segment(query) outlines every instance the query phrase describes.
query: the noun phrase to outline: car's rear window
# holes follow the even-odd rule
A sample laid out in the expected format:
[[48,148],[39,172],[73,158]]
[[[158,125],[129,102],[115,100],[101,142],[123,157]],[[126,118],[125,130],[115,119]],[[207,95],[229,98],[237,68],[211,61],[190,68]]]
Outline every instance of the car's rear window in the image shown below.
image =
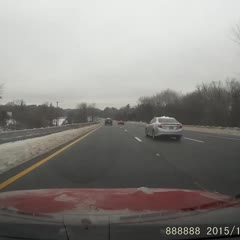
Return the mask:
[[172,118],[158,118],[158,122],[163,123],[178,123],[178,121],[176,119]]

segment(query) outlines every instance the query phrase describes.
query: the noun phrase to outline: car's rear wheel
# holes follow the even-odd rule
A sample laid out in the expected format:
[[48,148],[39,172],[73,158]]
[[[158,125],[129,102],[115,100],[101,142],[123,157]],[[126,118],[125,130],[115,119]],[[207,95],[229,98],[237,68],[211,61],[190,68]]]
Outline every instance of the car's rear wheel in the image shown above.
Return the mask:
[[148,137],[147,127],[146,129],[145,127],[145,136]]
[[155,131],[153,129],[152,134],[152,139],[155,140],[156,138]]
[[176,140],[179,141],[181,140],[182,136],[176,136]]

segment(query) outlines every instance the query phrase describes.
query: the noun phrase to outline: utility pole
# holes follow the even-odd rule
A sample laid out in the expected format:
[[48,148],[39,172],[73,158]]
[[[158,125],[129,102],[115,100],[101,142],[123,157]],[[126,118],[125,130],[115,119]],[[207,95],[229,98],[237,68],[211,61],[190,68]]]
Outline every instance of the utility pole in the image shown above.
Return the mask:
[[56,116],[56,126],[58,126],[58,104],[59,102],[57,100],[56,105],[57,103]]

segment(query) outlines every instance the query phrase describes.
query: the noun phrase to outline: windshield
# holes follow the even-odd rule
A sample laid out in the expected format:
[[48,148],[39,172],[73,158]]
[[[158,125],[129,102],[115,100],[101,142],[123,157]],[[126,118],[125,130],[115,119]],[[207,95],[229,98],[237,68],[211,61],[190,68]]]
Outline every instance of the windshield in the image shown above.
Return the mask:
[[158,122],[163,123],[178,123],[178,121],[176,119],[172,118],[158,118]]
[[[148,219],[148,225],[152,216],[172,226],[180,219],[194,227],[205,223],[240,226],[239,208],[238,204],[240,193],[240,31],[240,0],[116,0],[87,1],[79,0],[0,0],[0,213],[0,240],[3,216],[24,213],[29,217],[45,214],[62,216],[66,214],[87,216],[83,223],[94,221],[90,216],[103,215],[116,222],[133,218]],[[192,217],[184,217],[185,212]],[[83,221],[73,220],[77,224]]]

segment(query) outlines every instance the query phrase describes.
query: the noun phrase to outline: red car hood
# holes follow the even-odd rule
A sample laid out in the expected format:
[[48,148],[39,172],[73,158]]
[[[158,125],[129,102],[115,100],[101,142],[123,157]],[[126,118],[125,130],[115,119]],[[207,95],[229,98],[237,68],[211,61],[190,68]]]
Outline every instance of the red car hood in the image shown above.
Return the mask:
[[[236,206],[236,199],[216,193],[212,193],[203,191],[184,190],[176,189],[164,189],[158,188],[152,189],[144,187],[140,188],[108,189],[88,189],[84,188],[80,189],[59,189],[37,190],[31,190],[4,192],[0,194],[0,209],[12,209],[21,212],[44,214],[87,212],[98,213],[123,213],[126,211],[138,212],[167,211],[174,211],[216,208],[230,205],[234,202]],[[240,206],[238,201],[238,206]]]

